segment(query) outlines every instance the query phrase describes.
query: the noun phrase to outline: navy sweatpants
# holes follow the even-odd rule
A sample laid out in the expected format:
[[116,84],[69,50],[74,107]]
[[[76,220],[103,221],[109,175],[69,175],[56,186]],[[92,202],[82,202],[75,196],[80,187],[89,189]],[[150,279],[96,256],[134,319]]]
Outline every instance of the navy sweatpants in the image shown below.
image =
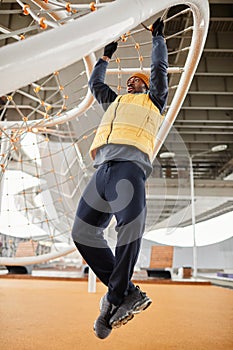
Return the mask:
[[[145,226],[146,213],[145,192],[145,175],[141,168],[134,163],[129,161],[109,161],[98,168],[91,179],[85,190],[79,203],[72,231],[72,237],[77,248],[87,263],[95,273],[100,280],[108,287],[108,300],[115,305],[119,305],[129,289],[135,288],[131,280],[133,272],[139,253],[141,241]],[[114,255],[104,238],[103,231],[109,224],[114,214],[117,224],[115,228],[117,235],[117,241]]]

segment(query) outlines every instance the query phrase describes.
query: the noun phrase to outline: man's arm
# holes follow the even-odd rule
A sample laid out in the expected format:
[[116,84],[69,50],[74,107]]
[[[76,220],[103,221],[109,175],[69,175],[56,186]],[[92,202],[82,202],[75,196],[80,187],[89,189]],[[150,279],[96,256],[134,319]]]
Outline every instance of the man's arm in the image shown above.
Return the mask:
[[89,86],[92,93],[99,104],[101,104],[104,110],[107,110],[108,106],[116,99],[117,95],[108,85],[104,83],[108,63],[113,54],[117,48],[117,43],[114,42],[107,45],[104,50],[104,55],[97,62],[94,68],[89,81]]
[[150,88],[149,95],[151,99],[156,106],[160,111],[161,114],[166,106],[166,104],[168,93],[168,84],[167,73],[168,61],[167,48],[164,40],[163,33],[163,22],[159,19],[153,24],[152,29],[152,33],[153,37],[152,42],[151,65]]

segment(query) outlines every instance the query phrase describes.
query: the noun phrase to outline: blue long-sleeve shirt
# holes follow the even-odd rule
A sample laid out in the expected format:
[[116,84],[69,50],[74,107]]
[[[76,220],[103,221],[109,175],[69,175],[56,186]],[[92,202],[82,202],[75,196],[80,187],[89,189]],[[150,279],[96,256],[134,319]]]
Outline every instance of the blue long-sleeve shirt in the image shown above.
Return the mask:
[[[151,62],[151,71],[149,89],[149,96],[155,105],[159,110],[161,114],[166,106],[167,97],[168,93],[167,72],[167,50],[166,45],[162,36],[153,37],[152,43]],[[115,100],[117,96],[116,92],[111,89],[105,82],[105,78],[108,62],[100,58],[97,62],[91,75],[89,82],[89,86],[92,93],[98,102],[102,106],[105,111],[111,103]]]
[[[151,66],[151,70],[149,88],[148,94],[155,106],[159,109],[162,114],[166,106],[168,91],[167,72],[168,62],[166,45],[162,36],[157,36],[152,38]],[[109,144],[98,149],[94,163],[94,168],[110,160],[125,161],[132,161],[137,163],[144,170],[147,178],[152,171],[152,167],[148,156],[144,153],[135,147],[126,145],[121,145]],[[117,96],[116,92],[109,87],[105,82],[105,78],[108,62],[100,58],[97,62],[90,77],[89,84],[90,89],[95,98],[102,107],[106,111],[110,104],[115,100]]]

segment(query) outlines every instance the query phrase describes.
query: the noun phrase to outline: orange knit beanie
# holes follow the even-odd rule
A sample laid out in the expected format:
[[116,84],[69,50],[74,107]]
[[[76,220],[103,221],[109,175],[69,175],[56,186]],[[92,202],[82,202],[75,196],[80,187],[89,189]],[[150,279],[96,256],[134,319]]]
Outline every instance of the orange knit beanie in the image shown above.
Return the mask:
[[137,77],[140,78],[146,85],[148,89],[149,87],[149,75],[145,74],[141,72],[136,72],[134,73],[129,77],[127,81],[133,77]]

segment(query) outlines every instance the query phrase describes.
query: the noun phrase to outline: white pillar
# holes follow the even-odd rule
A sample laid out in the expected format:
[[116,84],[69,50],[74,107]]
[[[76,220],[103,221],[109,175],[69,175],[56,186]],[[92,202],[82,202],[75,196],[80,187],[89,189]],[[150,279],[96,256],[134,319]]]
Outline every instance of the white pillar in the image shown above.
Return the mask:
[[191,196],[191,203],[192,217],[192,221],[193,239],[193,277],[196,278],[197,276],[197,252],[196,237],[195,226],[196,222],[195,217],[195,202],[194,183],[194,178],[193,169],[192,156],[189,157],[190,167],[190,178]]
[[90,267],[89,266],[88,281],[88,292],[91,293],[95,293],[96,291],[96,276]]

